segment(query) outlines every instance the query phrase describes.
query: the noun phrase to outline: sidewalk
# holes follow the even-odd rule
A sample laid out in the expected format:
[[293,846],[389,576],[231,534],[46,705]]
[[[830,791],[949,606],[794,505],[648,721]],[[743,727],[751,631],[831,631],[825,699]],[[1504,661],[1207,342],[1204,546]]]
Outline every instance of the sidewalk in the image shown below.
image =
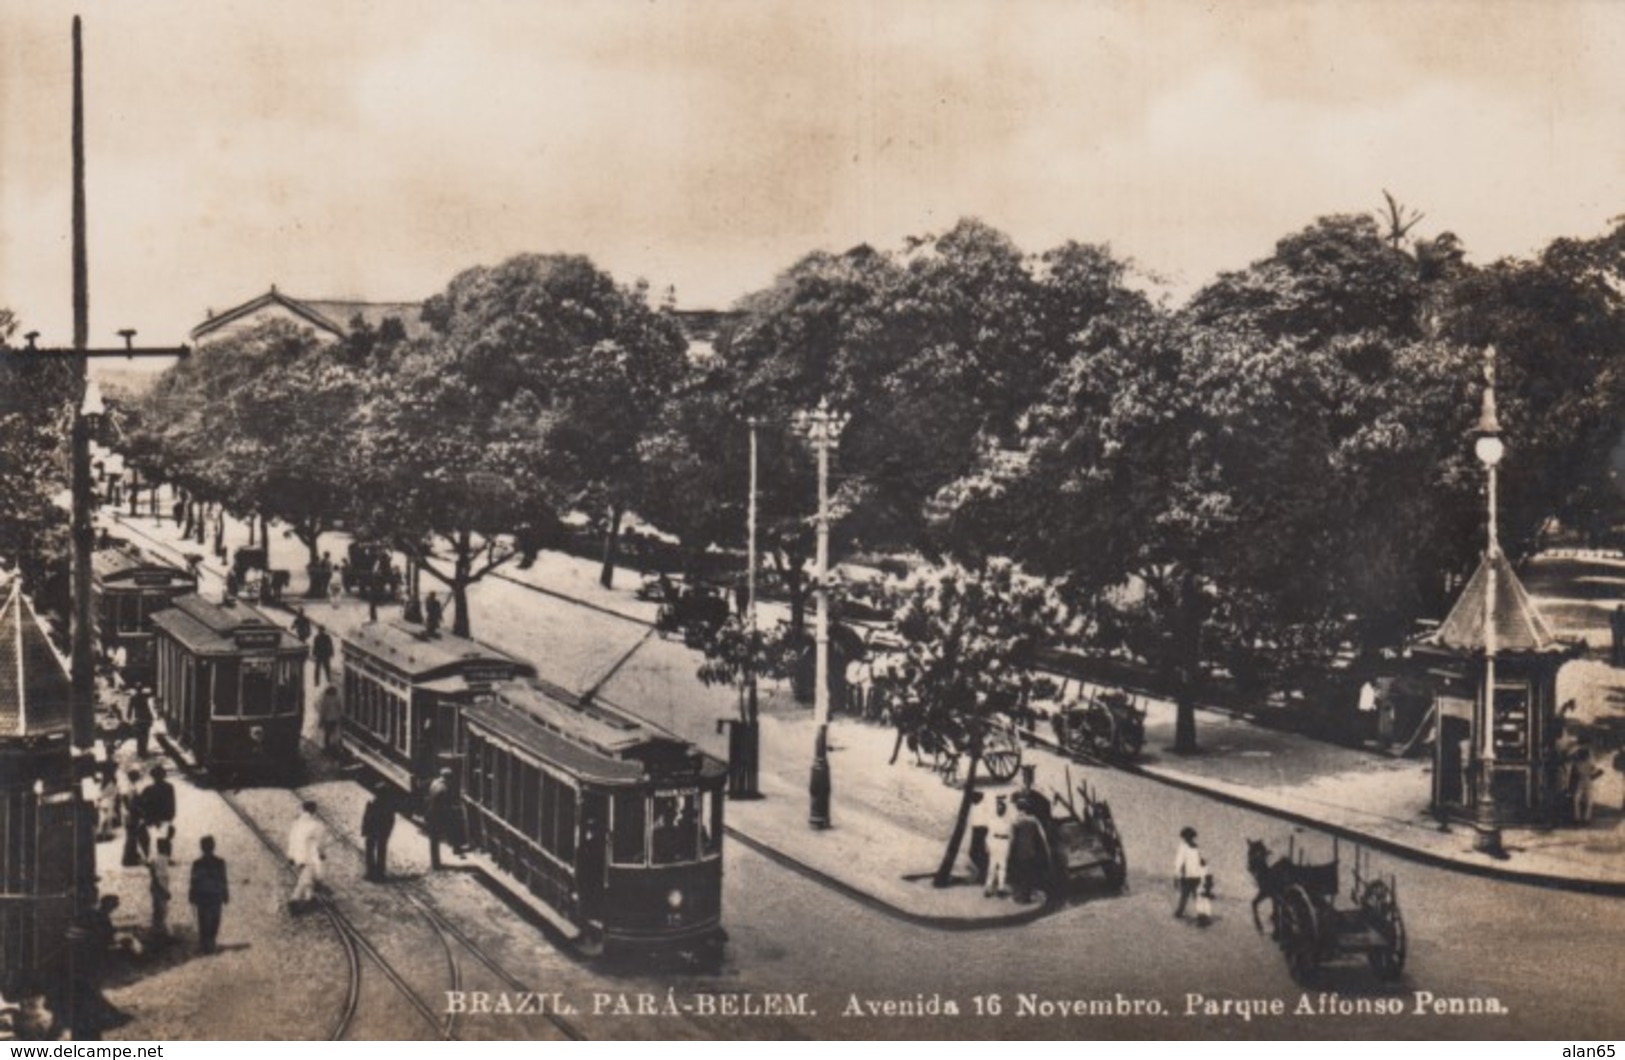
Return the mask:
[[[1625,894],[1625,822],[1620,813],[1620,777],[1611,771],[1597,783],[1597,817],[1589,828],[1503,830],[1508,858],[1500,861],[1474,851],[1472,830],[1457,825],[1445,832],[1428,812],[1431,761],[1398,759],[1260,726],[1228,714],[1202,710],[1198,722],[1199,756],[1176,757],[1163,750],[1172,743],[1174,709],[1170,703],[1149,702],[1146,750],[1124,771],[1337,834],[1395,854],[1457,870],[1555,886]],[[815,734],[808,709],[791,702],[787,689],[768,685],[762,694],[761,800],[729,803],[729,832],[740,842],[816,880],[904,919],[940,927],[990,927],[1044,915],[1044,908],[985,898],[974,885],[935,889],[929,881],[943,853],[962,792],[910,762],[907,750],[889,767],[894,731],[841,718],[831,726],[834,828],[816,831],[807,824],[808,780]],[[720,756],[725,750],[714,721],[738,714],[735,690],[704,687],[693,677],[696,659],[680,642],[653,637],[636,647],[601,691],[605,699],[637,710]],[[652,619],[653,605],[635,599],[631,579],[609,591],[597,584],[597,563],[551,554],[530,570],[504,576],[504,581],[542,587],[550,598],[643,623]],[[580,691],[583,670],[549,672],[549,665],[603,646],[560,644],[541,659],[510,614],[481,616],[481,639],[539,663],[548,679]],[[340,635],[367,619],[366,604],[345,596],[335,603],[300,599],[302,575],[297,569],[288,604],[301,604],[312,619]],[[1596,693],[1614,672],[1583,661],[1565,669],[1564,684]],[[145,544],[178,542],[178,528],[139,517],[123,532]],[[591,624],[548,623],[549,635],[585,640],[603,636]],[[1065,760],[1042,750],[1028,752],[1040,762],[1046,790]],[[212,557],[203,566],[210,588],[217,592],[222,570]],[[1559,698],[1577,694],[1560,685]]]

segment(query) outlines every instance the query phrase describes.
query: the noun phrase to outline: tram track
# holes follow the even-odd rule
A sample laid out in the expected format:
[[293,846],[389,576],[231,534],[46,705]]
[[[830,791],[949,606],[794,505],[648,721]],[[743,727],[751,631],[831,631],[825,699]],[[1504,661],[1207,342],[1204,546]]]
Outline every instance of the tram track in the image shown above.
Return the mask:
[[[463,978],[461,962],[456,959],[454,941],[509,989],[521,994],[531,995],[531,987],[507,969],[502,963],[446,916],[422,886],[414,881],[396,881],[390,888],[411,903],[435,933],[441,944],[447,960],[449,977],[452,991],[461,991]],[[318,809],[316,815],[343,846],[364,857],[365,849]],[[587,1040],[581,1030],[559,1013],[542,1014],[554,1027],[570,1040]],[[452,1037],[456,1013],[447,1013],[444,1027],[447,1038]],[[303,801],[305,796],[298,788],[288,789]],[[305,739],[305,745],[314,749],[315,742]]]

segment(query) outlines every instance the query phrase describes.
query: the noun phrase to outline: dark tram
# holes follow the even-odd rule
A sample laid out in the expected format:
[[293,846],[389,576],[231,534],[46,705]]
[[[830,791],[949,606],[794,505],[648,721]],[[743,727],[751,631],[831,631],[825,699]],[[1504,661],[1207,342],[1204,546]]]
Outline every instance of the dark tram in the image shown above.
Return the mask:
[[367,623],[345,635],[343,646],[342,734],[345,745],[358,759],[405,792],[419,794],[442,766],[451,765],[458,711],[497,682],[533,674],[535,668],[476,642],[452,635],[423,636],[421,627],[383,621]]
[[97,550],[92,555],[92,605],[100,651],[109,658],[122,658],[121,677],[131,683],[148,683],[153,679],[154,669],[152,616],[171,606],[175,598],[198,591],[196,577],[186,570],[145,557],[131,545],[118,545]]
[[511,682],[463,709],[455,747],[471,845],[483,851],[542,908],[545,916],[589,953],[692,944],[721,944],[722,828],[726,766],[679,738],[615,708],[581,699],[538,682]]
[[304,645],[257,610],[240,602],[219,604],[195,594],[176,598],[174,606],[153,616],[156,664],[156,704],[171,738],[216,775],[292,775],[298,771],[300,734],[304,702]]
[[612,706],[582,700],[536,679],[533,667],[479,643],[451,635],[423,637],[421,627],[374,621],[346,635],[343,647],[343,731],[346,747],[375,772],[404,792],[420,796],[438,771],[450,768],[461,812],[453,842],[462,841],[494,862],[501,883],[586,952],[711,944],[720,941],[724,766],[681,739]]

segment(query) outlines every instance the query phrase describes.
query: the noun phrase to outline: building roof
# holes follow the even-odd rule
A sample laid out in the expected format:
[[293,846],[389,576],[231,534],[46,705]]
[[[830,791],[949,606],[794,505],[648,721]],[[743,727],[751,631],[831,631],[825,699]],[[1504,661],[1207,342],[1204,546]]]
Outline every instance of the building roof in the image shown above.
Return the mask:
[[1570,651],[1569,646],[1559,640],[1532,600],[1503,553],[1496,550],[1482,561],[1443,623],[1423,641],[1424,645],[1465,653],[1483,652],[1485,648],[1485,607],[1491,571],[1495,574],[1496,586],[1494,623],[1497,653],[1537,653]]
[[190,335],[194,342],[206,341],[211,334],[241,323],[266,310],[281,309],[304,321],[312,327],[335,338],[349,337],[352,321],[358,317],[370,327],[377,328],[387,319],[394,318],[400,321],[408,337],[417,337],[429,329],[421,320],[422,302],[371,302],[351,300],[297,298],[281,292],[273,285],[267,293],[217,314],[211,312],[206,320],[192,329]]
[[12,581],[5,604],[0,605],[0,738],[33,736],[72,731],[72,687],[67,668],[50,643],[32,606],[20,591],[20,581]]

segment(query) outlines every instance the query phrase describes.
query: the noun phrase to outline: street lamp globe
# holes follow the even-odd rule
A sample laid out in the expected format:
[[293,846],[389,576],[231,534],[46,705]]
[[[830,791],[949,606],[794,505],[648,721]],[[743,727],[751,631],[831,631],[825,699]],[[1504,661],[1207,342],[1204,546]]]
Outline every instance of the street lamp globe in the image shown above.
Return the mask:
[[1475,443],[1475,453],[1479,461],[1487,468],[1492,468],[1496,467],[1504,455],[1505,447],[1500,437],[1493,434],[1486,434],[1478,437]]

